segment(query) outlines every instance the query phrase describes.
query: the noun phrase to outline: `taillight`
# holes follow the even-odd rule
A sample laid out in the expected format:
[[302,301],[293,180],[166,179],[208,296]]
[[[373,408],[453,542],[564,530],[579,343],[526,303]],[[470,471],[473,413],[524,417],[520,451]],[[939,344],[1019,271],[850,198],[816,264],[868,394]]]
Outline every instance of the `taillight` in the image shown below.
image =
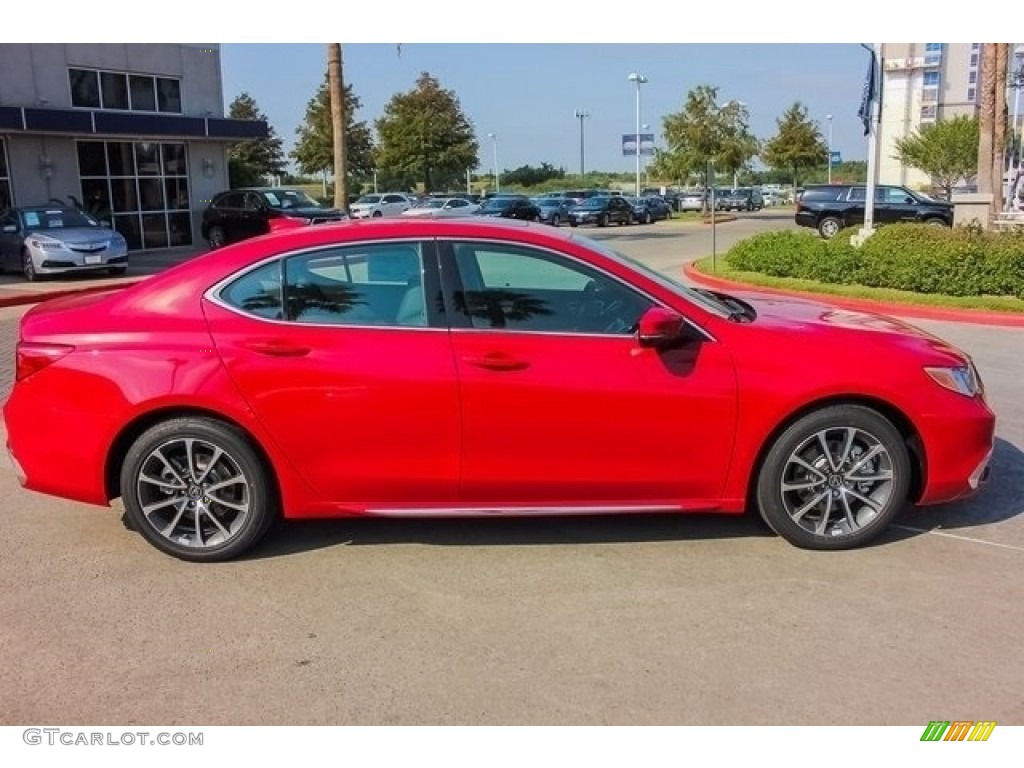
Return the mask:
[[74,346],[62,344],[36,343],[23,341],[16,344],[16,380],[21,381],[59,360],[74,350]]

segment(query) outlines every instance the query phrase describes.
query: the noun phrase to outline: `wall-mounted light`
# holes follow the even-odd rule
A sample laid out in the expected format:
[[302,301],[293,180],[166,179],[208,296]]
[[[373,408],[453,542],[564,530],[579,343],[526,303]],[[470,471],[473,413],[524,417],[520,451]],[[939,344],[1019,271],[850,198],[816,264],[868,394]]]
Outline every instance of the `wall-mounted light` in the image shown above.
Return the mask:
[[45,180],[49,180],[53,175],[54,169],[53,160],[46,154],[44,153],[39,156],[39,169],[41,177]]
[[212,178],[215,173],[215,165],[213,161],[207,158],[202,161],[202,171],[204,176],[208,178]]

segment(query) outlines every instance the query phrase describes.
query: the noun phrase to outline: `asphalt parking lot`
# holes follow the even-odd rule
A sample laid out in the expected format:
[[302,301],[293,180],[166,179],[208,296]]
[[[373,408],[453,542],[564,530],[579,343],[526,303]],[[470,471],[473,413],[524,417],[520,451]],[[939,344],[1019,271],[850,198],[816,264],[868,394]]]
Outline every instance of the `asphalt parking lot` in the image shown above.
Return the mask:
[[[9,660],[0,671],[0,724],[665,724],[922,725],[938,718],[1024,724],[1024,672],[1019,649],[1024,622],[1024,411],[1019,395],[1024,373],[1024,330],[915,321],[973,354],[999,421],[992,480],[979,496],[959,504],[907,511],[878,544],[853,552],[813,553],[792,548],[751,518],[656,516],[470,521],[347,520],[281,525],[251,557],[227,564],[194,566],[162,556],[119,523],[119,511],[65,502],[22,491],[6,464],[0,472],[0,642]],[[701,224],[596,231],[620,249],[669,272],[708,250]],[[26,308],[0,309],[0,390],[9,391],[16,321]],[[832,365],[872,365],[837,353]],[[724,230],[725,244],[757,223]],[[786,226],[785,220],[765,216],[764,227]]]

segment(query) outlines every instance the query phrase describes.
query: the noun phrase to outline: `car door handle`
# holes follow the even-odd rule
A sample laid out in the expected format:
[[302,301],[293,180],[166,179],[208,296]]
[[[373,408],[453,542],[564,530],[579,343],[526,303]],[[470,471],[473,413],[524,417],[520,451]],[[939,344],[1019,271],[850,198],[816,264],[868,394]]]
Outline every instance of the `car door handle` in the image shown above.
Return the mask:
[[307,355],[311,351],[309,347],[296,344],[280,339],[271,339],[269,340],[254,340],[241,343],[243,347],[251,351],[261,354],[278,357],[299,357]]
[[504,353],[490,353],[480,356],[467,356],[462,358],[464,362],[470,365],[481,368],[498,371],[510,371],[523,370],[529,366],[528,362]]

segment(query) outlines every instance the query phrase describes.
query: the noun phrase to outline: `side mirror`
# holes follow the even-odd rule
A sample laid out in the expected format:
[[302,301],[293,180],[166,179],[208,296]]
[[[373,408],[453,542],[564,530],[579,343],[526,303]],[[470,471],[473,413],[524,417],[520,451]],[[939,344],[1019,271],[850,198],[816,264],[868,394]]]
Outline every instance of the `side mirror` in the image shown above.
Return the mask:
[[684,339],[686,335],[686,322],[682,315],[661,307],[652,307],[643,314],[638,323],[638,342],[641,347],[659,348],[671,345]]

